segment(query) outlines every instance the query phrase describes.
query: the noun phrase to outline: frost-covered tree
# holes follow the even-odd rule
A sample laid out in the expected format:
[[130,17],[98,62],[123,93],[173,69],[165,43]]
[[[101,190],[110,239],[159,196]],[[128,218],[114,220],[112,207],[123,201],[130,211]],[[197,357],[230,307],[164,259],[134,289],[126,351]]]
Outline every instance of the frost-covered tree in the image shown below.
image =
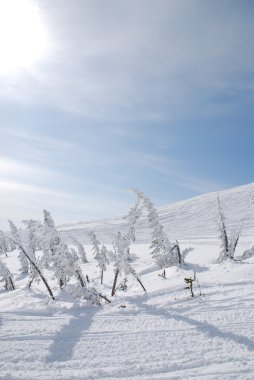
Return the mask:
[[81,269],[79,265],[77,253],[72,247],[71,250],[63,240],[56,229],[54,221],[50,213],[46,210],[44,210],[44,232],[43,236],[44,258],[44,262],[46,262],[48,268],[52,270],[55,278],[57,279],[60,288],[62,288],[68,284],[72,278],[76,278],[80,284],[82,288],[85,287],[85,281]]
[[0,233],[0,255],[3,254],[6,256],[7,256],[8,248],[8,242],[3,232],[1,230]]
[[128,221],[128,231],[127,236],[126,236],[129,241],[135,242],[136,238],[135,234],[135,230],[137,223],[140,218],[142,214],[142,202],[140,197],[138,197],[136,202],[135,203],[134,207],[131,208],[129,212],[124,218],[124,219]]
[[5,262],[4,264],[0,258],[0,277],[2,277],[4,279],[5,283],[5,289],[8,290],[15,290],[15,287],[13,277],[9,270],[5,264]]
[[103,275],[105,270],[106,272],[107,266],[108,264],[109,266],[109,261],[107,255],[108,257],[108,251],[104,245],[103,245],[100,251],[99,257],[98,255],[97,258],[97,262],[98,262],[97,266],[100,268],[101,272],[101,284],[103,284]]
[[152,243],[150,247],[152,256],[156,261],[161,268],[166,268],[170,266],[179,264],[179,259],[177,251],[174,249],[165,233],[161,224],[159,220],[158,212],[149,198],[145,196],[142,192],[137,189],[132,190],[136,195],[139,202],[142,203],[143,201],[143,206],[146,210],[148,219],[149,226],[151,231],[152,239]]
[[241,257],[241,259],[245,259],[250,258],[254,256],[254,245],[252,245],[251,248],[248,249],[244,251]]
[[31,219],[27,219],[29,220],[23,220],[23,223],[26,227],[26,231],[30,232],[29,233],[29,238],[31,241],[32,248],[35,253],[35,251],[39,251],[43,248],[41,247],[42,243],[41,243],[43,232],[44,232],[44,228],[43,224],[39,221]]
[[218,262],[222,262],[226,260],[226,259],[230,259],[233,260],[234,258],[235,252],[239,239],[241,231],[241,227],[237,232],[234,233],[229,237],[228,231],[226,225],[226,218],[222,208],[221,202],[219,196],[217,196],[218,210],[218,222],[217,222],[219,233],[219,238],[221,242],[221,246],[220,247],[221,249],[219,257]]
[[[36,257],[36,251],[41,249],[40,245],[41,247],[40,241],[40,237],[42,233],[43,229],[43,226],[41,222],[34,220],[30,219],[28,220],[24,220],[23,222],[26,227],[26,229],[23,234],[23,239],[27,240],[26,241],[26,246],[27,252],[29,256],[32,260],[33,262],[37,262],[37,265],[40,266],[40,264]],[[29,267],[30,279],[29,284],[29,288],[31,287],[32,283],[37,276],[38,278],[38,272],[34,266],[30,263]]]
[[82,245],[79,241],[78,242],[75,238],[74,243],[77,247],[78,251],[78,254],[81,259],[82,262],[84,263],[88,263],[88,262],[85,249],[83,243]]
[[124,218],[128,223],[128,230],[126,236],[125,234],[126,244],[128,244],[128,248],[126,251],[126,255],[128,256],[128,260],[131,261],[130,248],[130,246],[131,242],[135,242],[136,238],[135,233],[136,226],[138,221],[142,214],[142,210],[141,199],[137,197],[137,200],[134,206],[134,207],[131,208],[129,212]]
[[129,257],[128,248],[129,248],[128,239],[125,237],[119,232],[118,233],[115,237],[113,244],[115,252],[115,258],[114,269],[115,275],[111,295],[114,296],[116,289],[117,280],[119,275],[124,274],[126,277],[130,274],[134,276],[134,277],[139,283],[145,292],[146,290],[136,272],[132,266],[131,265],[128,258]]
[[184,264],[185,257],[186,257],[188,253],[192,251],[194,249],[191,247],[186,248],[182,250],[181,250],[180,246],[177,240],[176,241],[176,242],[174,246],[173,246],[171,250],[174,250],[178,258],[178,262],[180,266]]
[[103,274],[106,269],[106,267],[109,263],[108,256],[109,252],[108,251],[104,245],[100,249],[100,243],[95,234],[92,230],[89,235],[90,235],[91,240],[92,244],[92,250],[94,255],[94,259],[96,260],[98,264],[96,265],[100,268],[101,272],[101,285],[103,282]]
[[94,231],[91,231],[89,234],[92,244],[92,249],[94,256],[95,259],[97,259],[97,255],[99,258],[100,254],[100,243],[95,234]]
[[18,248],[20,250],[27,260],[34,268],[37,271],[38,275],[43,282],[47,289],[51,298],[55,300],[53,293],[44,275],[42,270],[34,258],[30,257],[29,253],[30,249],[29,245],[30,243],[30,239],[28,245],[27,244],[27,243],[22,241],[21,235],[12,221],[9,221],[11,229],[12,234],[11,238],[9,235],[8,237]]
[[[87,287],[86,282],[80,267],[77,253],[74,249],[67,246],[59,234],[55,227],[55,224],[51,215],[48,211],[44,210],[44,224],[45,228],[44,233],[44,252],[48,252],[47,260],[49,267],[53,272],[55,277],[58,281],[60,288],[64,288],[68,292],[73,295],[73,298],[84,299],[93,304],[99,304],[102,298],[109,302],[110,302],[106,297],[102,295],[93,287]],[[70,284],[71,279],[76,279],[77,283],[75,284]],[[94,240],[95,248],[96,246],[96,236]]]
[[49,264],[52,260],[53,256],[55,255],[56,249],[59,243],[60,243],[60,239],[58,231],[56,229],[54,221],[51,215],[48,211],[44,209],[43,211],[44,219],[44,224],[42,240],[43,257],[42,258],[43,265],[44,267],[49,269]]
[[19,232],[17,228],[13,222],[9,220],[9,225],[10,227],[12,240],[16,242],[15,243],[17,246],[19,251],[18,256],[21,266],[21,272],[25,274],[28,274],[29,272],[29,262],[26,256],[20,246],[21,242],[21,237]]

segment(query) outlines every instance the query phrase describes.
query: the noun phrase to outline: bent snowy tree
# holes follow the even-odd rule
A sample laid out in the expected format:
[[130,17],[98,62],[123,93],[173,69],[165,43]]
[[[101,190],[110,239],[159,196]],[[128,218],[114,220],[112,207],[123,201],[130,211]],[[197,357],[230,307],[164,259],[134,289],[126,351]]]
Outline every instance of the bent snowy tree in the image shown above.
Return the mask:
[[119,231],[118,233],[115,237],[113,244],[115,252],[115,261],[114,265],[115,269],[114,270],[115,274],[112,289],[111,295],[113,296],[115,295],[118,276],[124,273],[126,277],[130,274],[136,279],[144,291],[146,291],[145,287],[144,286],[139,277],[134,269],[131,265],[129,260],[128,259],[129,255],[128,251],[129,247],[128,241]]
[[152,257],[155,259],[159,266],[163,269],[173,265],[179,265],[179,254],[177,250],[173,247],[164,231],[163,227],[159,220],[158,212],[149,198],[145,196],[143,192],[142,192],[137,189],[133,189],[132,192],[137,196],[137,200],[141,205],[143,202],[143,208],[146,211],[149,225],[151,232],[152,240],[152,244],[150,245],[151,253]]
[[224,213],[222,207],[220,199],[218,194],[217,198],[218,210],[218,222],[217,222],[219,233],[219,238],[221,242],[221,247],[220,245],[221,251],[218,260],[220,263],[227,259],[229,259],[234,260],[234,259],[236,248],[238,244],[241,231],[241,225],[237,232],[231,233],[231,234],[230,238],[228,232],[226,225],[226,218]]

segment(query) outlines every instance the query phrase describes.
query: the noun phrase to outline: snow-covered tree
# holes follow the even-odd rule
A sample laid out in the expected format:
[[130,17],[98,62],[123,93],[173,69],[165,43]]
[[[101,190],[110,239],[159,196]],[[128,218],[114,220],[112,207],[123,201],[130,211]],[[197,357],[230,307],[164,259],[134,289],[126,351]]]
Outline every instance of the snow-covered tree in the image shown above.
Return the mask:
[[7,256],[8,248],[8,243],[6,238],[3,232],[1,230],[0,232],[0,255],[3,254],[6,256]]
[[129,212],[124,218],[124,219],[128,221],[128,231],[127,236],[126,236],[129,241],[135,242],[136,238],[135,234],[135,230],[137,223],[140,218],[142,214],[142,202],[140,197],[138,197],[134,207],[131,208]]
[[13,277],[9,270],[3,261],[0,258],[0,277],[2,277],[4,279],[5,283],[5,289],[8,290],[15,290],[15,287]]
[[150,247],[152,256],[156,261],[161,268],[165,268],[174,265],[178,265],[179,261],[178,252],[174,249],[164,231],[159,219],[158,213],[156,209],[150,199],[145,196],[142,192],[137,189],[131,191],[133,191],[136,195],[139,202],[142,203],[143,201],[143,206],[146,210],[149,224],[151,231],[152,239],[152,243]]
[[30,264],[37,271],[38,275],[43,282],[47,289],[51,298],[55,300],[53,293],[42,271],[42,270],[36,261],[33,257],[30,257],[30,238],[28,242],[28,243],[22,241],[21,235],[12,221],[9,221],[11,229],[12,235],[11,237],[8,237],[18,248],[22,253]]
[[77,247],[78,251],[78,255],[79,255],[83,263],[88,263],[88,262],[85,249],[83,243],[82,245],[79,241],[78,242],[75,238],[74,243]]
[[235,252],[239,239],[241,231],[241,227],[237,232],[233,233],[230,238],[226,227],[226,218],[222,208],[221,202],[219,196],[217,196],[218,210],[218,222],[217,222],[219,233],[219,238],[221,242],[221,246],[220,247],[221,249],[219,257],[218,262],[222,262],[227,259],[234,259]]
[[43,258],[42,256],[43,265],[45,268],[49,268],[49,264],[55,254],[56,250],[56,248],[60,242],[60,239],[59,234],[55,227],[55,224],[51,215],[48,211],[44,209],[43,211],[44,219],[44,224],[42,240]]
[[115,237],[113,244],[115,252],[115,258],[114,269],[115,275],[111,295],[114,296],[116,288],[117,280],[119,275],[123,274],[126,276],[130,275],[129,274],[133,275],[142,287],[145,292],[146,290],[136,272],[130,263],[129,258],[128,260],[129,255],[129,251],[128,253],[129,248],[128,239],[121,234],[121,232],[118,232],[118,233]]
[[[43,230],[43,226],[41,222],[35,220],[29,219],[30,220],[25,220],[22,222],[26,225],[26,229],[23,234],[23,239],[26,239],[26,249],[29,256],[32,260],[33,262],[37,262],[37,266],[40,266],[40,264],[36,257],[36,256],[35,252],[41,248],[40,239]],[[30,263],[29,268],[30,278],[29,287],[31,287],[31,285],[35,278],[38,277],[38,272],[34,266]]]
[[254,245],[252,245],[252,247],[244,251],[241,257],[241,259],[246,259],[254,256]]
[[178,259],[178,263],[180,266],[184,264],[185,257],[186,257],[188,253],[192,251],[194,249],[191,247],[186,248],[182,250],[181,250],[180,246],[177,240],[176,241],[176,242],[174,246],[173,246],[171,250],[173,251],[174,249],[176,256],[177,254]]
[[103,278],[104,270],[105,272],[108,264],[109,266],[109,261],[107,255],[108,257],[108,251],[104,245],[103,245],[100,251],[100,253],[97,257],[97,262],[98,262],[97,266],[100,268],[101,272],[101,284],[103,284]]
[[85,287],[85,282],[80,266],[79,267],[77,252],[72,248],[70,249],[61,237],[55,227],[55,224],[51,215],[47,210],[44,210],[44,229],[43,240],[44,262],[46,262],[48,268],[52,270],[54,274],[54,276],[57,280],[61,289],[68,284],[72,278],[76,278],[81,285],[81,287]]
[[97,259],[97,255],[99,258],[100,254],[100,243],[95,234],[94,231],[91,231],[89,234],[89,235],[91,239],[92,245],[92,249],[94,256],[95,259]]
[[10,227],[12,240],[14,241],[18,248],[19,252],[18,256],[21,266],[21,272],[25,274],[28,274],[29,272],[29,262],[26,256],[23,251],[20,247],[21,241],[21,237],[19,232],[17,228],[13,222],[9,220],[9,225]]
[[51,230],[56,230],[55,224],[50,212],[49,212],[45,209],[43,210],[44,218],[44,222],[45,226],[46,226]]

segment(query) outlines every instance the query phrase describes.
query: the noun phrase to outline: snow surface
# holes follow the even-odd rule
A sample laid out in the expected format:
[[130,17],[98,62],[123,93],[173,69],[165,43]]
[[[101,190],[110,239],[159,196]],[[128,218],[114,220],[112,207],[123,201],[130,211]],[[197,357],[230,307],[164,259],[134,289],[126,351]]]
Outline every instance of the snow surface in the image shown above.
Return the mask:
[[[187,256],[184,268],[173,267],[166,269],[166,278],[159,276],[162,272],[155,264],[149,253],[148,241],[144,244],[131,245],[132,263],[147,290],[145,294],[135,278],[128,277],[128,287],[126,291],[117,290],[116,296],[111,299],[113,303],[94,306],[77,304],[62,291],[54,302],[49,299],[42,284],[34,284],[30,292],[26,287],[27,278],[20,273],[15,251],[2,259],[14,275],[17,290],[10,292],[0,289],[0,379],[45,380],[131,379],[135,380],[162,379],[189,379],[228,380],[235,379],[254,380],[254,257],[241,262],[215,263],[220,251],[215,224],[212,231],[210,221],[203,226],[199,237],[199,224],[192,220],[192,226],[195,236],[187,233],[186,239],[179,240],[180,246],[184,248],[190,245],[195,249]],[[86,245],[87,256],[90,263],[82,264],[83,274],[88,274],[92,284],[109,297],[113,280],[113,269],[111,266],[104,274],[105,284],[100,286],[100,272],[92,256],[91,245]],[[235,217],[242,218],[236,210],[244,209],[243,204],[248,202],[254,185],[248,185],[249,196],[245,198],[247,192],[234,189],[223,198],[232,206],[224,212],[229,219],[233,229]],[[253,226],[248,220],[247,228],[237,250],[238,257],[254,241]],[[201,215],[206,213],[199,209],[211,195],[207,195],[192,201],[192,209],[188,208],[184,202],[181,206],[186,218],[191,218],[193,207]],[[195,267],[200,288],[195,283],[193,299],[185,286],[184,278],[192,276]],[[254,207],[246,206],[250,210],[254,213]],[[171,207],[179,210],[179,204]],[[103,228],[101,223],[99,229]]]
[[[198,239],[217,238],[216,219],[217,221],[217,198],[218,193],[227,219],[228,226],[233,230],[238,229],[242,225],[242,231],[244,236],[254,236],[254,214],[253,210],[254,194],[254,183],[242,186],[215,193],[215,192],[206,194],[176,203],[170,204],[157,208],[160,219],[166,233],[170,240]],[[67,240],[71,242],[74,236],[85,243],[89,244],[90,240],[88,234],[92,229],[98,238],[105,243],[111,243],[113,235],[119,231],[127,232],[127,222],[121,218],[106,219],[95,222],[91,221],[82,222],[74,224],[65,224],[58,227]],[[137,228],[137,243],[146,243],[149,239],[149,231],[147,221],[144,216],[140,221]],[[130,193],[130,207],[135,202]]]

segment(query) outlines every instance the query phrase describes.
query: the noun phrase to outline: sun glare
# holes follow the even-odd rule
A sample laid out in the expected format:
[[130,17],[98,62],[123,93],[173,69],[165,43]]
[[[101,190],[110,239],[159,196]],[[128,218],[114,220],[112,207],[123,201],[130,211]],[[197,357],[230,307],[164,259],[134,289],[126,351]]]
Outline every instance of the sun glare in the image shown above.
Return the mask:
[[45,29],[39,9],[34,1],[30,0],[0,0],[0,74],[8,73],[22,67],[29,68],[45,54],[47,46],[47,38]]

